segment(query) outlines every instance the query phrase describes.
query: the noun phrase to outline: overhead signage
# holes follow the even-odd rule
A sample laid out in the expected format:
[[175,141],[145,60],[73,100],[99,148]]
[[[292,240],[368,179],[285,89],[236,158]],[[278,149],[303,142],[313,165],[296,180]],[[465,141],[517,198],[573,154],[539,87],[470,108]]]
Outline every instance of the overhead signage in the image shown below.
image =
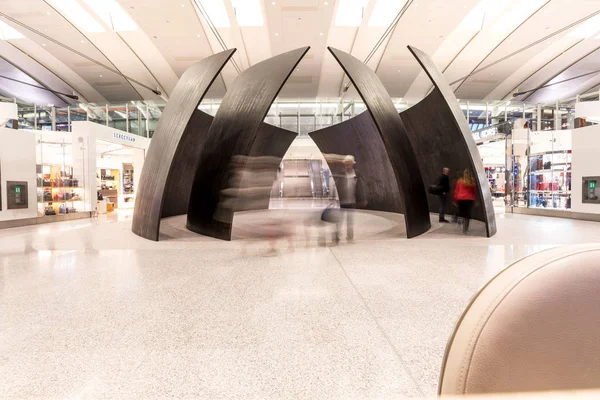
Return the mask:
[[120,133],[114,132],[113,134],[113,138],[123,140],[132,143],[136,141],[135,137],[134,137]]

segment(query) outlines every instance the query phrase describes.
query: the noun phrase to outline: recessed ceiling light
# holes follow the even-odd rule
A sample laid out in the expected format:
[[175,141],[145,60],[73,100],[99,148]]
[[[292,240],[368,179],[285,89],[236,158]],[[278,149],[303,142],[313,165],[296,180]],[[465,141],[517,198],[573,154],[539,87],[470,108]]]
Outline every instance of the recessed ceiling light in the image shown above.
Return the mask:
[[79,41],[82,43],[84,43],[84,40]]
[[199,38],[202,36],[199,34],[195,35]]
[[276,36],[277,36],[280,34],[278,33],[273,34]]
[[46,12],[47,15],[51,15],[51,12],[49,11]]
[[400,70],[397,70],[397,72],[400,72]]
[[182,9],[184,6],[185,8],[185,4],[181,4]]
[[102,78],[104,76],[100,75],[98,76]]
[[321,32],[320,35],[321,36],[325,35]]
[[276,4],[276,2],[272,2],[272,5],[275,6]]
[[326,2],[325,0],[324,5],[327,6],[328,4],[327,0]]
[[47,45],[45,43],[41,43],[43,44],[41,45],[45,47]]
[[297,68],[296,71],[299,71],[301,69]]

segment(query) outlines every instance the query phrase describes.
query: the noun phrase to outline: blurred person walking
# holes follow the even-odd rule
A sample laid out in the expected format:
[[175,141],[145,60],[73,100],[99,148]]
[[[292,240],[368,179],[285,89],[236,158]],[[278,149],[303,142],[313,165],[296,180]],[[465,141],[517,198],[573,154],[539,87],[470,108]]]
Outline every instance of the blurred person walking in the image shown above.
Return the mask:
[[474,205],[475,199],[476,184],[473,175],[469,169],[465,169],[462,178],[459,179],[456,185],[454,196],[455,204],[457,204],[459,215],[463,220],[463,233],[466,234],[468,230],[472,209]]
[[450,171],[448,167],[444,167],[441,175],[439,179],[439,188],[440,192],[438,196],[440,202],[439,213],[439,222],[448,223],[449,221],[445,219],[445,215],[446,197],[450,190],[449,171]]

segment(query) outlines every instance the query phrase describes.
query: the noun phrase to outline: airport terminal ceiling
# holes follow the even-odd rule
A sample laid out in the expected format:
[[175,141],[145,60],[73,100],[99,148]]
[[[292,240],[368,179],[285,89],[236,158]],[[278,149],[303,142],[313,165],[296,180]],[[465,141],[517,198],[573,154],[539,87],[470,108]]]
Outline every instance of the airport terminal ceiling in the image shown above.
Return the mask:
[[[379,77],[392,97],[418,101],[430,93],[431,83],[406,49],[407,45],[415,46],[428,53],[460,99],[512,100],[514,93],[527,92],[513,99],[530,102],[553,102],[595,89],[600,83],[600,73],[596,72],[600,46],[600,2],[583,0],[459,0],[172,0],[2,0],[0,10],[0,94],[44,106],[83,103],[108,103],[145,100],[164,101],[170,97],[178,79],[189,66],[226,48],[238,48],[237,52],[219,76],[206,97],[220,100],[240,73],[263,60],[301,46],[311,46],[311,50],[297,67],[280,94],[280,98],[358,99],[357,93],[325,47],[332,46],[363,60]],[[559,83],[546,89],[534,90],[542,85]]]

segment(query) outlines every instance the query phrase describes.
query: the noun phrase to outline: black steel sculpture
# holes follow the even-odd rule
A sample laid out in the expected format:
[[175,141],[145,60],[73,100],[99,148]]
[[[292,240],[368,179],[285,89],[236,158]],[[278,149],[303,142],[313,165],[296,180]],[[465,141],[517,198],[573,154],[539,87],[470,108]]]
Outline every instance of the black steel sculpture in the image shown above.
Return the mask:
[[310,47],[304,47],[271,58],[255,65],[246,70],[240,75],[224,97],[208,133],[208,138],[204,146],[204,155],[197,166],[190,197],[187,225],[188,229],[201,234],[227,240],[231,239],[233,215],[236,210],[236,206],[223,207],[228,193],[236,190],[240,184],[234,180],[235,170],[244,169],[247,157],[259,156],[266,145],[257,143],[258,132],[271,104],[297,65]]
[[[390,212],[403,213],[400,193],[398,185],[394,184],[396,179],[392,165],[372,117],[369,112],[363,112],[358,116],[329,127],[309,133],[310,136],[327,159],[329,154],[350,155],[354,156],[356,163],[356,171],[360,175],[361,195],[366,202],[365,209]],[[332,174],[337,187],[343,187],[342,182],[338,182],[340,174]]]
[[407,237],[411,238],[426,232],[431,226],[426,193],[418,162],[415,155],[405,127],[388,93],[382,83],[373,71],[362,62],[354,57],[342,51],[329,47],[327,47],[347,74],[365,103],[379,133],[379,137],[370,137],[371,145],[375,148],[379,145],[372,143],[381,139],[394,173],[394,179],[387,184],[398,186],[399,196],[397,200],[404,212]]
[[[488,237],[493,236],[497,231],[495,217],[489,185],[477,147],[463,113],[453,92],[445,79],[428,56],[420,50],[410,46],[409,49],[430,78],[435,88],[425,99],[400,114],[409,135],[425,185],[433,184],[441,174],[442,167],[450,167],[451,177],[469,168],[476,176],[478,196],[472,218],[485,222]],[[439,203],[438,197],[428,194],[429,211],[438,213]]]
[[[132,228],[134,233],[145,238],[157,241],[159,237],[160,221],[162,217],[166,197],[173,197],[187,202],[186,190],[189,194],[189,187],[196,162],[206,140],[208,119],[204,118],[197,108],[209,88],[236,49],[230,49],[207,58],[190,67],[179,80],[159,121],[149,148],[137,192]],[[176,205],[171,202],[165,214],[170,215],[179,212]]]

